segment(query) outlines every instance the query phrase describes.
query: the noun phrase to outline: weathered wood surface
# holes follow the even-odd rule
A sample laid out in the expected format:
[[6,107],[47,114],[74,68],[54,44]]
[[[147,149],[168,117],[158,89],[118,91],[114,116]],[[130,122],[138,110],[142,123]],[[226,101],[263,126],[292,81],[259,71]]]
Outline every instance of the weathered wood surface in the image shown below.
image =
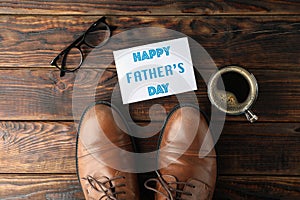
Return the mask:
[[[242,175],[283,175],[287,174],[300,176],[300,158],[298,149],[300,145],[300,123],[258,123],[250,126],[248,122],[242,123],[231,122],[233,123],[226,123],[221,136],[216,146],[218,157],[218,174],[223,175],[237,174]],[[0,125],[0,173],[75,173],[75,153],[76,129],[72,122],[2,122]],[[137,144],[142,152],[154,151],[157,143],[157,135],[150,138],[139,139]],[[155,130],[159,130],[161,123],[154,123]],[[146,123],[138,123],[142,126]]]
[[[78,101],[83,109],[89,102],[97,100],[109,100],[113,89],[117,81],[115,72],[109,72],[99,75],[106,66],[84,66],[77,74],[68,74],[60,79],[58,71],[48,63],[64,48],[101,16],[107,15],[107,22],[116,28],[113,32],[114,37],[123,31],[143,27],[156,27],[172,29],[186,34],[202,45],[208,52],[218,67],[234,64],[242,65],[256,76],[259,86],[259,96],[253,110],[259,115],[259,121],[251,126],[243,116],[227,116],[224,129],[216,147],[218,158],[218,178],[214,199],[247,199],[251,200],[274,199],[289,199],[294,200],[300,198],[300,157],[299,153],[300,141],[300,61],[299,57],[300,47],[300,0],[265,0],[239,1],[235,0],[205,1],[140,1],[104,0],[100,1],[86,0],[87,1],[48,0],[44,1],[30,0],[20,1],[2,0],[0,7],[0,95],[0,199],[84,199],[75,172],[75,147],[76,129],[73,120],[72,99]],[[149,123],[149,108],[154,104],[162,104],[168,111],[179,102],[174,96],[129,105],[132,118],[142,125]],[[207,98],[206,86],[198,74],[198,91],[196,92],[201,109],[210,114],[210,104]],[[157,140],[157,134],[152,137],[138,140],[138,145],[143,152],[154,150]],[[153,112],[158,121],[154,123],[154,129],[158,131],[164,118],[159,108]],[[104,63],[112,63],[111,53],[105,49],[98,54]],[[192,101],[192,92],[182,95],[185,101]],[[117,88],[114,100],[121,98]],[[96,94],[90,94],[94,86]],[[162,35],[153,33],[156,37]]]
[[247,1],[226,0],[216,1],[217,0],[209,1],[203,1],[199,0],[195,1],[184,1],[176,0],[172,1],[166,0],[156,1],[128,0],[130,1],[114,0],[109,0],[95,1],[91,0],[71,2],[67,0],[45,1],[41,1],[35,0],[31,1],[27,0],[17,2],[12,0],[3,0],[0,5],[0,14],[40,14],[55,15],[59,14],[66,15],[167,15],[195,15],[234,14],[238,15],[245,14],[299,14],[299,1],[288,0],[286,1],[268,0],[262,1],[257,0]]
[[[194,39],[205,48],[219,67],[231,64],[238,64],[251,69],[257,68],[276,69],[284,69],[297,70],[299,66],[299,51],[300,35],[300,22],[299,18],[295,16],[269,17],[264,16],[242,17],[202,17],[196,16],[186,17],[182,16],[178,17],[157,17],[151,16],[145,17],[122,17],[108,17],[107,21],[111,25],[117,27],[113,34],[115,35],[125,30],[144,27],[158,27],[171,29],[181,32]],[[0,51],[5,53],[0,54],[0,67],[12,67],[16,68],[25,67],[51,67],[49,63],[60,51],[70,44],[73,40],[90,26],[99,17],[87,16],[21,16],[9,15],[7,16],[0,16],[1,40]],[[102,52],[99,56],[103,63],[112,62],[111,57]],[[128,41],[132,41],[129,36]]]
[[[28,175],[12,175],[6,174],[4,175],[0,175],[0,187],[5,189],[0,191],[1,199],[33,199],[74,200],[79,200],[84,199],[76,174],[64,175],[34,175],[36,174]],[[219,176],[217,179],[217,186],[214,195],[214,199],[218,200],[222,199],[248,199],[252,200],[273,199],[283,199],[292,200],[299,199],[300,195],[300,181],[299,177],[287,177],[251,176],[243,176],[239,177],[235,176]],[[145,200],[151,200],[143,192],[140,199]]]
[[4,200],[19,199],[42,199],[63,200],[67,200],[84,199],[82,191],[76,175],[37,175],[33,174],[23,175],[6,174],[4,175],[0,175],[0,198]]
[[220,200],[231,199],[242,199],[255,200],[274,199],[278,199],[295,200],[300,198],[300,181],[299,177],[280,177],[258,176],[220,176],[217,181],[216,191],[215,194],[214,199]]
[[42,122],[1,122],[0,139],[0,158],[1,162],[0,163],[1,167],[0,173],[66,173],[75,172],[75,157],[76,131],[74,126],[70,123]]
[[[68,74],[61,79],[57,70],[38,68],[40,69],[16,69],[0,70],[0,120],[73,120],[73,110],[79,108],[81,113],[85,107],[96,100],[110,100],[112,97],[112,92],[117,82],[116,72],[104,72],[99,69],[85,69],[76,74]],[[300,118],[300,86],[299,82],[300,72],[285,69],[279,70],[263,69],[265,70],[255,69],[250,71],[256,76],[259,86],[259,96],[253,108],[260,117],[260,122],[270,122],[274,121],[281,122],[299,122]],[[165,107],[167,111],[171,110],[178,102],[177,96],[171,96],[144,102],[132,104],[129,108],[133,119],[140,121],[145,121],[149,120],[149,110],[152,105],[156,104],[160,104]],[[208,113],[212,110],[207,95],[206,86],[200,76],[198,78],[198,89],[196,93],[201,108]],[[192,100],[193,92],[178,95],[185,101],[188,102]],[[227,116],[227,120],[238,121],[245,121],[245,116]],[[121,102],[120,93],[117,85],[112,101]],[[157,120],[163,120],[163,114],[162,110],[155,110]],[[75,101],[80,103],[73,106]],[[80,115],[74,115],[78,119]]]

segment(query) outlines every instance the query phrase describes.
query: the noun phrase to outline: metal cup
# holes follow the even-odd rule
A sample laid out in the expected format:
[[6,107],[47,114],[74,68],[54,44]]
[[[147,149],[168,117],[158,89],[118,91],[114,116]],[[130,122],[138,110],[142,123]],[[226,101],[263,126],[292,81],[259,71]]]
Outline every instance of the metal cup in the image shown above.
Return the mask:
[[246,118],[252,123],[259,119],[250,109],[257,97],[258,93],[258,85],[254,75],[249,72],[243,68],[236,66],[228,66],[217,71],[210,79],[208,85],[208,96],[211,102],[215,107],[224,112],[231,115],[236,115],[245,114]]

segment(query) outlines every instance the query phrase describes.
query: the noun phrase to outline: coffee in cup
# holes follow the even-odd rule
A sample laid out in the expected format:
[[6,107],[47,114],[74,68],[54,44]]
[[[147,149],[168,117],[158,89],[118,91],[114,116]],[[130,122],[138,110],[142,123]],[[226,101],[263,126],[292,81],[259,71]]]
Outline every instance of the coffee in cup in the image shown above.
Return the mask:
[[250,109],[257,97],[258,93],[258,87],[257,82],[253,74],[250,73],[246,70],[238,66],[228,66],[217,71],[210,79],[208,85],[208,95],[210,100],[212,104],[220,110],[228,114],[233,115],[239,115],[245,113],[246,117],[251,123],[255,122],[258,118]]

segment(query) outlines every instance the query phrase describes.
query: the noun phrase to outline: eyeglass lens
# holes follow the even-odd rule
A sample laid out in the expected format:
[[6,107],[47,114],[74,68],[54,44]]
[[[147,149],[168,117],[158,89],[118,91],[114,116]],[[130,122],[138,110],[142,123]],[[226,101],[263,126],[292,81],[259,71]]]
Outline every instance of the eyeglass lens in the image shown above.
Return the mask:
[[82,61],[82,54],[81,50],[76,47],[74,47],[65,53],[65,55],[60,57],[57,63],[58,63],[60,68],[65,70],[67,71],[71,71],[75,70],[81,65]]
[[[88,32],[86,32],[84,36],[83,41],[76,46],[71,48],[70,50],[65,53],[65,55],[60,58],[59,59],[57,63],[58,63],[60,68],[66,71],[74,71],[81,66],[82,63],[84,58],[83,53],[84,55],[87,51],[86,45],[87,46],[91,48],[94,48],[101,44],[104,45],[108,40],[110,36],[110,31],[109,27],[105,23],[101,22],[96,25],[96,26],[91,28]],[[85,44],[85,47],[82,46],[82,44]]]
[[97,47],[98,45],[102,43],[105,44],[105,42],[109,39],[110,35],[110,31],[108,26],[105,24],[101,22],[100,22],[88,32],[86,34],[84,40],[87,45],[93,48]]

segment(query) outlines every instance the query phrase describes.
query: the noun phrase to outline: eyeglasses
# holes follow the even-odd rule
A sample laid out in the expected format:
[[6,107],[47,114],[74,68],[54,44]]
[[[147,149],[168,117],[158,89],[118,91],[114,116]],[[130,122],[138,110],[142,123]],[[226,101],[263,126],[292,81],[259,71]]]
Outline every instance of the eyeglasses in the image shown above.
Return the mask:
[[79,69],[82,65],[87,47],[91,48],[100,47],[106,44],[109,39],[111,35],[111,29],[105,21],[105,17],[101,17],[100,19],[95,22],[80,36],[53,59],[50,64],[56,67],[60,70],[60,77],[64,76],[66,72],[73,72]]

